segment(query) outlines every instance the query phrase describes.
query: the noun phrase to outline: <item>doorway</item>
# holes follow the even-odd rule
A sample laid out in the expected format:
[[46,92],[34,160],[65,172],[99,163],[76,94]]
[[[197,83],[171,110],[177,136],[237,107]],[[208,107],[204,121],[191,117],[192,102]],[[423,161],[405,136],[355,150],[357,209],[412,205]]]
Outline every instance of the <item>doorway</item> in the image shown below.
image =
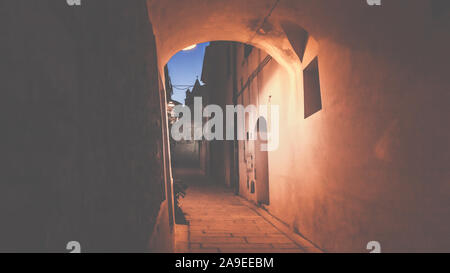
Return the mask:
[[255,174],[257,202],[261,204],[269,205],[270,201],[269,196],[269,186],[268,163],[268,155],[267,146],[268,142],[267,137],[267,123],[265,117],[260,117],[257,122],[256,127],[255,153],[255,168],[254,170]]

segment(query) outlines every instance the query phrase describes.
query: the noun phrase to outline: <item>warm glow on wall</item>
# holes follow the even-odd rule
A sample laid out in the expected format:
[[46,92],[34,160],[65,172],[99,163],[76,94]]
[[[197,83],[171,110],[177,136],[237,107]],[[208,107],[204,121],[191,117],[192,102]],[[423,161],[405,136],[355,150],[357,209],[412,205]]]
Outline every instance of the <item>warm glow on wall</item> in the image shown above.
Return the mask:
[[183,49],[182,51],[188,51],[193,49],[197,47],[197,45],[195,44],[193,45],[192,45]]

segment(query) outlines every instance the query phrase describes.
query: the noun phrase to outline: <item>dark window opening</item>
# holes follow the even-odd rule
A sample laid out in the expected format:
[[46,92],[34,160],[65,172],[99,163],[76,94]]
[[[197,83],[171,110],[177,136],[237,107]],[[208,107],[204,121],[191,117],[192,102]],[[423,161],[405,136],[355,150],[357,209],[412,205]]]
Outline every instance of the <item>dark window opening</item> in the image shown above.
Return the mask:
[[307,67],[304,71],[304,118],[307,118],[322,109],[321,93],[319,77],[318,60],[317,56]]

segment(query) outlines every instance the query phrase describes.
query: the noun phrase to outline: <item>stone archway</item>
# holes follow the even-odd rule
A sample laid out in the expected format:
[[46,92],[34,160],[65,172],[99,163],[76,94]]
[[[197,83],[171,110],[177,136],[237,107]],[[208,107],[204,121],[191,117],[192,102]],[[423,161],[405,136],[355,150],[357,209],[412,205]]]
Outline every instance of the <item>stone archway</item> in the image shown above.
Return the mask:
[[[192,44],[217,40],[237,41],[251,44],[267,52],[285,69],[283,73],[289,75],[289,87],[275,90],[285,100],[284,131],[278,157],[285,160],[275,161],[279,184],[278,197],[274,197],[271,210],[291,226],[325,249],[345,251],[360,251],[371,238],[366,234],[384,234],[380,240],[389,241],[393,250],[440,244],[435,240],[423,238],[412,243],[408,238],[420,237],[419,229],[399,237],[388,227],[372,223],[395,222],[403,210],[420,209],[420,203],[428,206],[439,215],[445,215],[444,211],[429,199],[416,202],[405,199],[388,208],[376,205],[392,202],[389,198],[399,187],[408,189],[413,193],[421,193],[420,186],[411,186],[409,182],[425,175],[432,181],[445,180],[445,174],[439,173],[439,180],[414,170],[403,174],[405,164],[419,164],[410,155],[416,146],[421,146],[419,138],[429,139],[427,134],[411,141],[408,130],[420,125],[415,122],[438,111],[430,105],[415,115],[416,108],[431,97],[422,91],[423,82],[434,83],[425,80],[416,84],[411,83],[411,75],[426,73],[432,78],[441,74],[446,68],[431,61],[437,59],[448,43],[442,43],[441,30],[437,29],[430,34],[434,44],[429,43],[427,25],[440,23],[429,13],[431,2],[417,1],[398,1],[386,3],[379,9],[367,5],[367,1],[354,0],[343,3],[339,1],[281,0],[195,0],[189,1],[167,0],[147,0],[148,12],[156,39],[160,72],[173,54]],[[319,55],[317,65],[320,72],[320,111],[311,116],[302,114],[304,107],[303,81],[304,69]],[[419,221],[414,217],[404,217],[397,226],[406,229]],[[428,147],[425,157],[432,161],[436,158],[431,152],[433,147]],[[398,185],[387,184],[386,177],[395,177]],[[352,221],[344,222],[335,219],[345,219],[348,214],[355,215]],[[436,133],[433,122],[422,125]],[[331,232],[317,232],[321,230],[341,230],[335,237]],[[445,101],[441,93],[434,93],[437,101]],[[408,103],[404,103],[404,91],[407,90]],[[292,209],[293,202],[299,207],[310,209]],[[423,163],[424,168],[432,170],[433,166]],[[377,132],[386,132],[381,140]],[[438,109],[444,117],[445,107]],[[444,159],[446,155],[441,153],[437,158]],[[424,64],[432,70],[423,71]],[[426,54],[428,58],[414,58]],[[415,184],[421,186],[425,179]],[[429,120],[435,120],[434,116],[428,116]],[[397,20],[400,13],[403,20]],[[421,158],[425,155],[414,154]]]
[[[165,65],[177,52],[193,44],[212,41],[230,41],[250,44],[269,54],[282,68],[288,80],[282,91],[291,94],[301,94],[303,89],[302,61],[309,62],[310,56],[317,56],[317,42],[295,21],[286,16],[286,11],[290,8],[274,0],[252,1],[226,1],[157,1],[147,0],[148,10],[156,40],[158,54],[159,68],[161,75]],[[268,203],[268,198],[264,198],[264,203]],[[301,97],[296,103],[302,103]],[[169,190],[172,185],[166,185]],[[170,152],[166,148],[166,154]]]
[[287,37],[285,25],[296,26],[300,32],[306,32],[292,15],[293,21],[285,12],[291,8],[275,0],[247,1],[243,2],[234,0],[228,1],[207,1],[203,0],[191,1],[178,1],[174,0],[162,1],[147,0],[150,19],[154,27],[158,50],[160,66],[164,66],[175,53],[193,44],[211,41],[234,41],[253,45],[264,50],[284,66],[290,68],[293,72],[299,68],[299,58],[296,54],[295,49]]

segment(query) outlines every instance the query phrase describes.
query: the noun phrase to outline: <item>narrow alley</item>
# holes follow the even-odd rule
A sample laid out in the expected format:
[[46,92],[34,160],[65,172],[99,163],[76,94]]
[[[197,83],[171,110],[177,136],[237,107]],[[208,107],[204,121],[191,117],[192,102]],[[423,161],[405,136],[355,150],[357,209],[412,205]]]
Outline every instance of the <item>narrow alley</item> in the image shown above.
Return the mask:
[[203,176],[190,174],[188,181],[188,187],[185,197],[182,201],[181,207],[189,223],[185,230],[185,239],[180,239],[177,243],[179,252],[204,253],[235,253],[239,252],[258,253],[303,253],[313,251],[308,244],[293,240],[258,213],[258,209],[242,198],[234,194],[232,190],[220,185],[215,185],[213,181],[207,179]]
[[[0,252],[91,253],[257,252],[392,253],[450,253],[450,76],[450,0],[353,1],[305,0],[115,0],[19,1],[0,1],[0,92],[2,136],[0,166]],[[198,170],[202,173],[179,174],[182,168]]]

